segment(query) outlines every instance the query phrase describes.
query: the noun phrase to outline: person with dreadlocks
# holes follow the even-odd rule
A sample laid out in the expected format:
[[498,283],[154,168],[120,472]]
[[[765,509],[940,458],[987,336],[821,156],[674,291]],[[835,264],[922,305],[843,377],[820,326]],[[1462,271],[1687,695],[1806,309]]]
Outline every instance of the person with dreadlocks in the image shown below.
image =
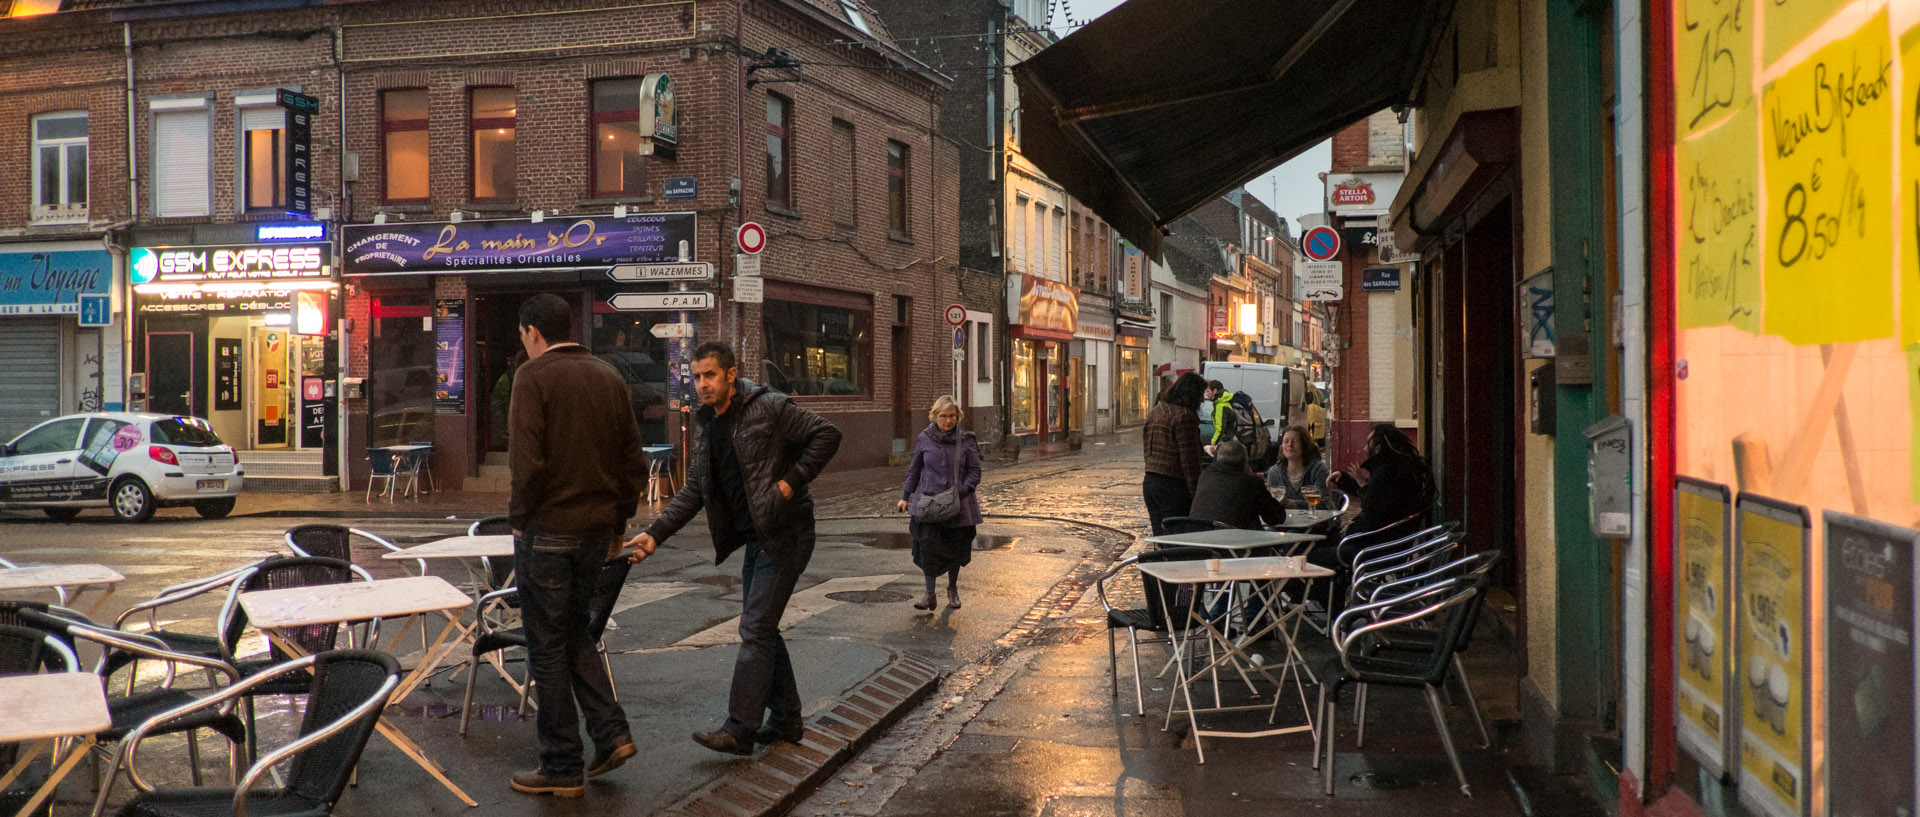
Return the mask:
[[1405,434],[1391,424],[1376,424],[1370,432],[1366,448],[1366,459],[1357,469],[1350,466],[1329,478],[1328,484],[1356,498],[1360,506],[1359,514],[1345,527],[1349,532],[1371,531],[1427,510],[1433,499],[1434,481],[1429,465]]

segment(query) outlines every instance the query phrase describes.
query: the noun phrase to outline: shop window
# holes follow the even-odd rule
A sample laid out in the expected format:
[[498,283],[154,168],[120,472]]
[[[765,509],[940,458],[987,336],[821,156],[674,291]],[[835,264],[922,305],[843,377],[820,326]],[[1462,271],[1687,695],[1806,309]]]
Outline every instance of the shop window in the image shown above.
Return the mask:
[[428,93],[425,89],[387,90],[382,95],[382,115],[384,198],[387,203],[425,203],[429,197],[429,175],[430,161]]
[[1015,435],[1036,433],[1038,419],[1035,381],[1037,376],[1035,365],[1034,344],[1030,341],[1015,340],[1013,344],[1012,389],[1012,423]]
[[892,236],[902,238],[910,237],[911,233],[909,214],[909,177],[910,149],[900,142],[888,140],[888,177],[889,231]]
[[1120,347],[1119,352],[1119,392],[1117,396],[1118,422],[1122,425],[1131,425],[1143,422],[1146,416],[1152,390],[1148,350],[1140,347]]
[[642,80],[635,78],[596,81],[592,85],[592,154],[594,163],[592,195],[605,198],[642,196],[645,191],[639,122],[639,102]]
[[776,294],[770,291],[763,310],[766,343],[765,380],[775,388],[797,397],[822,396],[842,397],[865,396],[872,394],[871,341],[873,317],[871,301],[861,296],[822,293],[814,298],[832,304],[794,300],[811,296],[812,290]]
[[791,172],[791,101],[776,94],[768,94],[766,101],[765,155],[765,196],[767,206],[792,209]]
[[510,202],[514,200],[517,169],[515,149],[516,98],[514,88],[508,87],[471,88],[469,102],[470,129],[472,134],[471,198],[476,201]]
[[833,202],[833,216],[836,224],[848,227],[856,227],[857,213],[856,202],[858,193],[856,145],[854,126],[850,123],[836,118],[832,122],[833,146],[833,156],[836,164],[842,171],[833,174],[834,193]]
[[286,206],[286,188],[284,176],[286,161],[286,141],[285,109],[273,105],[250,105],[239,109],[240,134],[238,156],[242,209],[247,212],[281,210]]
[[376,296],[370,306],[371,331],[366,392],[369,402],[369,446],[387,446],[432,439],[436,389],[436,337],[432,328],[427,294]]
[[671,314],[609,312],[592,315],[591,350],[596,357],[612,366],[627,385],[633,412],[640,429],[643,443],[647,445],[669,443],[667,427],[669,417],[670,385],[667,340],[652,337],[651,328],[657,322],[671,322]]
[[37,115],[32,120],[32,221],[37,223],[84,222],[88,213],[88,114],[84,110]]

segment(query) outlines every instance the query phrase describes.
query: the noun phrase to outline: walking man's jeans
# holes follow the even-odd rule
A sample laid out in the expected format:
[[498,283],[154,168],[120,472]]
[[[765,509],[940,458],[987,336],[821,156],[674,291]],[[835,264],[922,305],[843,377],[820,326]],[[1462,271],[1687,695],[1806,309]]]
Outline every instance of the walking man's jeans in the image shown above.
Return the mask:
[[762,726],[763,713],[768,714],[766,723],[783,728],[801,723],[802,705],[786,645],[778,627],[797,581],[810,561],[812,544],[778,555],[765,553],[756,539],[744,547],[745,558],[742,571],[743,611],[738,623],[741,643],[733,674],[725,730],[739,740],[750,743],[754,732]]
[[600,567],[604,564],[614,531],[593,535],[558,535],[529,530],[516,539],[514,561],[534,694],[538,704],[537,727],[542,772],[552,777],[571,777],[583,774],[583,750],[576,707],[585,714],[588,733],[597,747],[609,747],[630,732],[626,717],[618,703],[588,627],[588,612]]

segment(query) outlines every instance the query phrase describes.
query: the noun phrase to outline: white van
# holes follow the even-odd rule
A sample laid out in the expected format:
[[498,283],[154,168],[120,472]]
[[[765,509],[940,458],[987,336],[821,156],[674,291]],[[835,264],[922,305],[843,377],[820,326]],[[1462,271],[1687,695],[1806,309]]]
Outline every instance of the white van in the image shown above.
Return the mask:
[[1264,420],[1270,420],[1269,433],[1274,443],[1273,450],[1278,451],[1278,438],[1288,425],[1306,422],[1305,402],[1308,385],[1302,370],[1281,365],[1245,362],[1214,362],[1203,363],[1202,376],[1209,381],[1218,380],[1232,393],[1247,392]]

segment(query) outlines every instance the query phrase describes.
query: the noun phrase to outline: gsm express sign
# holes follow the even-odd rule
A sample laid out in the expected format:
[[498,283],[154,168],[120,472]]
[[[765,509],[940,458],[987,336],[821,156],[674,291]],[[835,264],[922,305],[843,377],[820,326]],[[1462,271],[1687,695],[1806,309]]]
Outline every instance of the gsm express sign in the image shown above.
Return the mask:
[[308,279],[328,277],[328,247],[323,244],[308,245],[134,248],[131,260],[133,282],[137,284],[158,281],[222,281]]

